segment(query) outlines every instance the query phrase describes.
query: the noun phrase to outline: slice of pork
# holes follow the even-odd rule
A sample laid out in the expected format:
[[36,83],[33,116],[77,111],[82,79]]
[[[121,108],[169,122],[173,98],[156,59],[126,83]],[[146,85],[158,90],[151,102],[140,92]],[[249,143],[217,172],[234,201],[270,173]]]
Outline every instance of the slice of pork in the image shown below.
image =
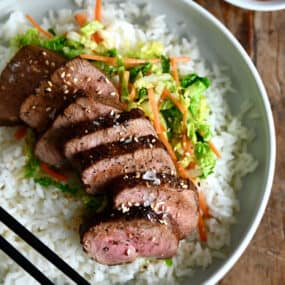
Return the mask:
[[127,140],[102,145],[86,151],[75,154],[72,160],[73,165],[81,171],[81,178],[85,186],[88,193],[93,194],[99,191],[113,179],[118,176],[134,172],[143,172],[150,170],[161,173],[175,174],[176,172],[175,166],[164,146],[155,136],[150,135],[150,136],[128,138]]
[[112,113],[115,111],[118,112],[120,111],[120,106],[111,106],[101,102],[95,100],[94,97],[90,96],[88,97],[84,96],[78,98],[75,102],[69,105],[56,119],[53,123],[51,127],[47,130],[39,140],[36,145],[35,150],[35,155],[42,161],[46,163],[55,167],[61,167],[66,164],[66,160],[63,154],[63,148],[64,144],[68,138],[72,137],[71,131],[67,128],[84,121],[97,119],[97,117]]
[[[125,215],[113,213],[109,216],[104,218],[101,220],[97,218],[91,226],[82,234],[81,241],[84,250],[90,257],[103,264],[112,265],[126,263],[134,261],[138,257],[145,257],[168,258],[174,256],[177,252],[178,245],[179,241],[177,235],[173,232],[171,228],[164,224],[159,223],[159,222],[152,213],[142,209],[138,209],[138,211],[145,211],[139,215]],[[147,218],[143,217],[147,214]]]
[[0,125],[16,125],[21,123],[19,115],[21,105],[26,98],[39,86],[41,81],[45,80],[58,68],[66,62],[65,58],[58,54],[49,50],[34,46],[28,45],[21,48],[11,60],[3,71],[0,78]]
[[164,174],[156,174],[150,171],[143,173],[136,173],[122,176],[115,179],[110,184],[108,191],[112,196],[114,207],[124,212],[128,211],[129,208],[133,206],[150,206],[153,211],[157,214],[162,214],[164,219],[175,227],[179,233],[179,238],[182,239],[188,236],[197,227],[198,219],[198,204],[197,193],[195,185],[188,180],[175,176]]
[[105,102],[109,101],[112,104],[119,103],[119,96],[115,87],[103,73],[93,65],[87,61],[76,57],[54,72],[49,80],[42,82],[42,83],[35,94],[29,96],[21,106],[20,115],[21,119],[31,127],[40,132],[44,131],[62,110],[70,104],[74,99],[74,94],[79,90],[83,90],[88,95],[90,94],[96,96],[95,100],[99,100],[102,97]]
[[71,135],[72,139],[65,144],[65,156],[70,159],[75,154],[95,147],[100,145],[117,141],[122,141],[130,137],[136,136],[138,137],[150,135],[156,136],[156,133],[150,121],[146,118],[141,110],[137,109],[132,109],[130,112],[112,113],[88,122],[83,122],[70,127],[67,132]]

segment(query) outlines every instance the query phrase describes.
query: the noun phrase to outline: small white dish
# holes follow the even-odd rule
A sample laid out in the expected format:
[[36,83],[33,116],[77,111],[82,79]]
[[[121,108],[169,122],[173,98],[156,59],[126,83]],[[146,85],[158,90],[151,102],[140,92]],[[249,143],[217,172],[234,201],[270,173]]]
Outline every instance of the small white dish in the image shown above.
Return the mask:
[[285,9],[285,0],[224,0],[227,2],[235,6],[250,10],[261,11],[275,11]]

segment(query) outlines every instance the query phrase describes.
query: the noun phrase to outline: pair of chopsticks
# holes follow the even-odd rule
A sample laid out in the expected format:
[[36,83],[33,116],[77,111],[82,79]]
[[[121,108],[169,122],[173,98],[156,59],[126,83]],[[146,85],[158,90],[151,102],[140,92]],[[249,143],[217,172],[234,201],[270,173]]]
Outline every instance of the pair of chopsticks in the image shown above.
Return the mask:
[[[91,284],[87,281],[77,272],[66,263],[57,255],[34,235],[29,231],[21,224],[16,220],[6,211],[0,206],[0,221],[4,224],[11,230],[20,237],[40,254],[48,260],[74,282],[81,285],[89,285]],[[49,285],[54,283],[49,279],[16,249],[7,241],[0,235],[0,249],[5,253],[17,263],[35,279],[41,284],[45,284]]]

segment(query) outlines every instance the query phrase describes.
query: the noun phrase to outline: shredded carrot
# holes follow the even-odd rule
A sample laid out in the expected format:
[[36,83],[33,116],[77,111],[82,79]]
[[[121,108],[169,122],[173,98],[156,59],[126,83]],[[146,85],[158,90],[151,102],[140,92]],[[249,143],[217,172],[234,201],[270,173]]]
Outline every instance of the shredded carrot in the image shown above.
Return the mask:
[[187,136],[187,135],[186,131],[187,133],[186,127],[183,135],[182,138],[182,143],[183,149],[185,153],[193,154],[193,150],[194,150],[193,146],[190,140]]
[[202,192],[200,191],[198,191],[198,195],[199,203],[201,209],[205,217],[208,218],[210,217],[209,210],[207,206],[205,198]]
[[[124,65],[128,67],[132,67],[137,65],[147,63],[147,62],[154,63],[160,63],[161,59],[157,58],[150,59],[146,59],[128,58],[124,58],[123,61]],[[82,54],[81,53],[80,57],[85,59],[99,61],[104,62],[108,64],[117,65],[117,59],[114,57],[110,57],[98,55]],[[176,58],[172,58],[175,60],[176,62]]]
[[176,63],[176,60],[173,58],[170,59],[172,69],[172,73],[173,77],[179,87],[180,84],[179,77]]
[[215,154],[218,158],[221,158],[221,153],[220,152],[212,142],[210,140],[209,145],[209,146],[211,149]]
[[95,55],[81,54],[80,57],[84,59],[94,60],[97,61],[104,62],[108,64],[115,65],[117,65],[117,59],[113,57],[102,56],[100,55]]
[[53,37],[53,35],[47,31],[42,28],[30,15],[26,15],[26,19],[41,33],[45,35],[46,37],[51,38]]
[[14,134],[16,140],[20,140],[21,139],[25,136],[27,132],[27,128],[25,127],[21,127],[16,131],[15,136]]
[[187,167],[187,169],[189,169],[190,170],[195,168],[196,164],[194,161],[191,161]]
[[46,164],[42,162],[41,161],[40,167],[42,171],[43,171],[49,175],[57,180],[62,182],[66,182],[68,179],[69,178],[65,175],[57,172],[52,169]]
[[149,101],[153,114],[153,120],[155,129],[159,136],[162,133],[160,121],[159,114],[158,103],[156,102],[154,92],[152,88],[149,88],[148,91],[148,95]]
[[96,42],[98,44],[99,44],[104,40],[101,36],[99,32],[95,32],[92,36],[92,40]]
[[129,84],[130,72],[129,71],[125,71],[124,74],[124,78],[126,86],[130,85]]
[[189,57],[179,56],[181,57],[171,57],[171,59],[175,61],[177,63],[185,63],[191,61],[191,58]]
[[207,236],[205,227],[203,218],[201,214],[199,212],[198,221],[198,225],[200,240],[203,241],[207,241]]
[[86,24],[87,20],[87,19],[86,15],[82,13],[79,13],[74,16],[74,17],[77,22],[79,25],[81,27]]
[[102,19],[102,0],[96,0],[96,2],[94,14],[95,20],[99,21],[100,23]]
[[130,90],[131,90],[129,94],[129,98],[131,102],[132,100],[132,103],[135,99],[136,95],[136,89],[133,84],[130,84]]

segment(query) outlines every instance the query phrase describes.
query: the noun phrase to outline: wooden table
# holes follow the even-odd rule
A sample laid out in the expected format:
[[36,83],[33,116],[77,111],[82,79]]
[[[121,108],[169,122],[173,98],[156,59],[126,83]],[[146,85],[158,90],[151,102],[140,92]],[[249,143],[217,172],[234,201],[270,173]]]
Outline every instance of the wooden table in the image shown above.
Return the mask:
[[233,7],[221,0],[197,0],[197,2],[208,10],[224,23],[233,33],[238,39],[248,52],[256,66],[263,80],[269,96],[275,120],[277,139],[277,158],[275,179],[271,197],[266,212],[255,236],[246,251],[234,267],[219,284],[222,285],[234,285],[238,284],[247,285],[281,285],[285,284],[285,149],[285,40],[285,11],[273,12],[252,12]]

